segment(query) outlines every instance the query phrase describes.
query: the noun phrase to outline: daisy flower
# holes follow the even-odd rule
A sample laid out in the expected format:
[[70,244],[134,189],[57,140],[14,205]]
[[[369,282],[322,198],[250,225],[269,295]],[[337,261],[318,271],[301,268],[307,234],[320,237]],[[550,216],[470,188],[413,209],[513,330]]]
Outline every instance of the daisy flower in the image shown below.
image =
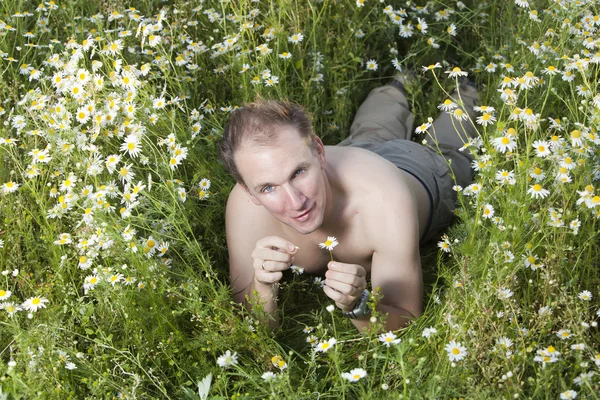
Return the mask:
[[283,369],[287,368],[287,364],[281,356],[277,355],[273,357],[272,356],[271,361],[273,365],[281,370],[285,370]]
[[378,339],[381,342],[386,346],[389,347],[393,344],[397,344],[401,342],[401,339],[396,336],[393,332],[389,331],[389,332],[381,334]]
[[452,362],[457,361],[461,361],[467,354],[466,348],[459,342],[452,340],[445,346],[445,350],[447,351],[449,359]]
[[[507,151],[512,152],[517,147],[517,143],[512,136],[505,135],[500,137],[495,138],[492,140],[492,144],[497,151],[504,153]],[[480,117],[479,116],[478,121]]]
[[5,302],[7,303],[0,303],[0,309],[4,309],[7,312],[8,316],[12,318],[16,312],[20,310],[20,306],[16,306],[14,303],[10,302]]
[[449,71],[445,71],[446,74],[448,74],[448,77],[451,78],[460,77],[458,76],[464,77],[468,76],[468,73],[466,71],[462,71],[459,67],[454,67],[453,69]]
[[37,312],[40,308],[44,308],[46,307],[45,303],[49,301],[45,298],[35,296],[37,297],[32,297],[28,299],[23,303],[21,307],[26,310],[32,312]]
[[546,141],[538,140],[533,143],[533,146],[535,150],[538,157],[544,158],[550,155],[550,144]]
[[230,350],[227,350],[225,354],[221,355],[217,360],[217,364],[222,368],[227,368],[238,363],[237,358],[238,356],[236,351],[232,354]]
[[447,253],[449,253],[451,250],[451,246],[450,242],[448,238],[444,238],[443,240],[438,242],[438,247],[443,251]]
[[441,68],[442,66],[438,61],[437,63],[428,65],[429,66],[424,66],[422,67],[424,71],[427,71],[432,70],[437,68]]
[[270,371],[269,371],[262,374],[261,377],[264,381],[269,382],[274,381],[277,377],[278,376],[274,373]]
[[348,373],[343,373],[341,374],[342,378],[343,378],[351,382],[355,382],[366,376],[367,376],[367,372],[363,369],[361,368],[357,368],[352,370]]
[[[590,301],[592,298],[592,294],[590,291],[584,290],[578,294],[578,298],[585,301]],[[0,292],[1,294],[1,290]]]
[[577,398],[577,392],[573,390],[568,390],[566,391],[561,393],[560,395],[560,399],[563,400],[573,399]]
[[336,238],[334,237],[328,236],[326,241],[324,243],[320,243],[319,245],[321,249],[326,249],[330,251],[331,251],[340,243],[338,243]]
[[531,195],[531,197],[536,199],[539,198],[543,198],[547,197],[550,193],[547,189],[544,189],[540,184],[536,184],[532,186],[526,191]]
[[556,332],[557,337],[558,337],[563,340],[567,339],[572,336],[569,330],[562,329]]
[[305,36],[301,33],[296,33],[298,34],[294,34],[288,37],[288,42],[295,44],[297,44],[303,41],[304,37]]
[[438,105],[438,109],[439,109],[442,111],[448,112],[458,107],[458,105],[449,99],[446,99],[442,104]]
[[428,122],[422,124],[415,129],[415,133],[419,134],[423,132],[426,132],[432,125],[432,124]]
[[316,345],[316,351],[325,353],[326,352],[334,346],[337,342],[338,341],[334,338],[330,338],[329,340],[320,342]]
[[459,108],[457,108],[450,112],[451,116],[460,121],[464,121],[468,119],[468,115],[461,109]]
[[482,115],[478,117],[477,116],[476,122],[481,125],[486,126],[496,121],[496,118],[489,112],[487,112]]
[[433,335],[437,333],[437,329],[436,329],[432,327],[428,327],[430,328],[425,328],[422,332],[421,336],[426,338],[430,338]]
[[495,211],[493,206],[490,204],[486,204],[485,206],[484,204],[482,215],[483,218],[488,219],[493,217]]
[[366,69],[370,71],[377,71],[378,67],[376,60],[372,59],[371,59],[367,61],[366,65]]
[[2,301],[6,300],[11,296],[12,292],[11,291],[3,290],[5,289],[0,289],[0,301]]
[[11,181],[8,182],[3,184],[2,187],[2,192],[5,194],[13,193],[13,192],[17,191],[20,185],[20,184]]

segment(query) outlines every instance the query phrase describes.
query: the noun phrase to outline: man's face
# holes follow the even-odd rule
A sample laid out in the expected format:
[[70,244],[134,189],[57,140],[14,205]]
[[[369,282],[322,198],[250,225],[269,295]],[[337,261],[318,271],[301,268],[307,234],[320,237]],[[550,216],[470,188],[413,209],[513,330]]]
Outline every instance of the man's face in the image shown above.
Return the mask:
[[235,154],[235,161],[238,169],[245,182],[247,192],[253,202],[258,205],[262,205],[274,218],[303,234],[308,234],[319,228],[323,221],[326,203],[325,156],[322,142],[317,138],[318,143],[316,151],[312,150],[307,140],[302,139],[296,129],[290,126],[280,126],[279,131],[279,138],[270,145],[257,145],[245,142]]

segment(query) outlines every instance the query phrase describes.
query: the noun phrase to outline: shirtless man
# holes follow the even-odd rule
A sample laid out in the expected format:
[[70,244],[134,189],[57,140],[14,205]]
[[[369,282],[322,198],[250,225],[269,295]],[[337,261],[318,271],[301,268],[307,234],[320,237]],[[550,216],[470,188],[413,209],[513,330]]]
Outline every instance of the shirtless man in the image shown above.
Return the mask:
[[[360,331],[370,324],[366,287],[369,276],[373,290],[378,287],[382,295],[376,310],[386,315],[386,327],[392,331],[402,327],[422,313],[422,279],[419,248],[420,243],[431,239],[452,220],[455,200],[454,184],[467,185],[471,179],[470,156],[456,150],[477,133],[471,123],[443,113],[428,131],[427,138],[443,156],[431,148],[411,141],[413,119],[400,79],[373,90],[357,112],[349,137],[337,146],[327,146],[313,133],[310,118],[301,107],[290,103],[269,101],[249,104],[233,112],[220,144],[221,157],[237,182],[229,196],[226,211],[226,228],[233,299],[249,308],[258,301],[270,318],[270,326],[279,324],[277,309],[278,283],[291,264],[301,267],[308,273],[324,275],[324,292]],[[451,96],[470,115],[478,93],[473,87],[461,85]],[[334,252],[335,261],[331,263],[329,253],[318,246],[329,236],[335,236],[339,243]]]

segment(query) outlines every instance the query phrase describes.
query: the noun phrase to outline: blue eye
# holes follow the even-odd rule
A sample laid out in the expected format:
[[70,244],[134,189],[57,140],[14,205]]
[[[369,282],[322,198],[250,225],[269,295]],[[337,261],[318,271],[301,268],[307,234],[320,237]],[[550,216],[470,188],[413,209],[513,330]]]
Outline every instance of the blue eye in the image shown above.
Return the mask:
[[264,193],[268,193],[272,191],[273,187],[274,186],[267,186],[262,189],[263,194]]
[[297,176],[304,172],[304,169],[298,169],[295,173],[294,175]]

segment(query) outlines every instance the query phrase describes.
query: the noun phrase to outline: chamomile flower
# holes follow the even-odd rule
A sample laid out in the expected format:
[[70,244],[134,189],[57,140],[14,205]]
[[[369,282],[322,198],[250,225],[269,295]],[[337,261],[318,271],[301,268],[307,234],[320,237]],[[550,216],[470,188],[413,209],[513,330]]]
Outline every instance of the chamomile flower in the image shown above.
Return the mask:
[[421,336],[429,339],[431,336],[436,334],[438,330],[432,327],[428,327],[428,328],[423,329]]
[[578,294],[578,298],[585,301],[590,301],[592,298],[593,297],[591,292],[587,290],[584,290]]
[[444,237],[443,240],[439,241],[438,244],[437,244],[440,249],[445,252],[448,253],[451,251],[451,245],[449,239],[450,238]]
[[452,362],[456,361],[460,361],[466,357],[467,351],[465,347],[460,344],[462,343],[452,340],[445,346],[445,350],[446,350],[450,361]]
[[531,197],[536,199],[540,198],[544,199],[543,198],[547,197],[550,193],[548,190],[543,188],[542,185],[538,184],[533,184],[527,191],[531,196]]
[[460,70],[462,69],[458,67],[454,67],[453,69],[449,71],[445,71],[449,78],[464,77],[468,76],[468,74],[466,71]]
[[366,69],[370,71],[377,71],[378,67],[377,61],[373,59],[369,59],[371,60],[368,60],[365,66]]
[[23,309],[32,312],[36,312],[41,308],[46,308],[46,304],[48,301],[46,298],[42,297],[35,296],[26,300],[21,306]]
[[268,371],[264,373],[261,376],[262,379],[267,382],[271,382],[277,379],[277,375],[273,372],[272,371]]
[[517,146],[517,142],[513,137],[508,135],[504,135],[493,139],[492,144],[497,151],[504,153],[508,151],[511,152],[515,150]]
[[560,398],[561,400],[565,400],[576,399],[578,395],[576,391],[572,390],[568,390],[564,392],[563,391],[560,395]]
[[477,116],[476,122],[480,125],[487,126],[491,124],[496,121],[496,119],[493,114],[489,112],[485,112],[485,113],[478,117]]
[[227,368],[232,366],[238,363],[237,357],[238,358],[237,352],[231,353],[231,351],[227,349],[226,353],[217,358],[217,362],[218,366],[222,368]]
[[397,344],[401,342],[401,339],[396,336],[393,332],[389,331],[389,332],[381,334],[378,339],[381,342],[386,346],[389,347],[393,344],[393,345]]
[[336,237],[328,236],[326,241],[322,243],[318,244],[321,249],[326,249],[330,251],[331,251],[339,244],[337,241]]
[[341,374],[342,378],[347,380],[351,382],[356,382],[367,375],[367,373],[364,369],[360,368],[355,368],[357,369],[353,369],[349,372]]
[[330,338],[329,340],[320,342],[316,345],[315,350],[318,352],[322,352],[324,353],[334,347],[337,342],[338,341],[334,338]]
[[11,181],[4,183],[2,186],[2,192],[5,194],[13,193],[19,189],[20,184],[17,183],[12,181]]
[[415,129],[415,133],[419,134],[423,132],[426,132],[432,125],[431,123],[427,122],[422,124]]
[[439,109],[442,111],[448,112],[458,107],[458,105],[451,100],[450,99],[446,99],[442,104],[438,105],[438,109]]
[[1,289],[0,290],[0,301],[2,301],[6,300],[11,296],[12,292],[7,290]]
[[482,216],[483,218],[488,219],[492,218],[495,212],[494,207],[490,204],[485,204],[483,207]]
[[533,143],[533,146],[538,157],[544,158],[551,154],[549,142],[540,140],[538,140]]
[[288,42],[295,44],[297,44],[303,41],[304,37],[305,36],[301,33],[297,33],[288,37]]

